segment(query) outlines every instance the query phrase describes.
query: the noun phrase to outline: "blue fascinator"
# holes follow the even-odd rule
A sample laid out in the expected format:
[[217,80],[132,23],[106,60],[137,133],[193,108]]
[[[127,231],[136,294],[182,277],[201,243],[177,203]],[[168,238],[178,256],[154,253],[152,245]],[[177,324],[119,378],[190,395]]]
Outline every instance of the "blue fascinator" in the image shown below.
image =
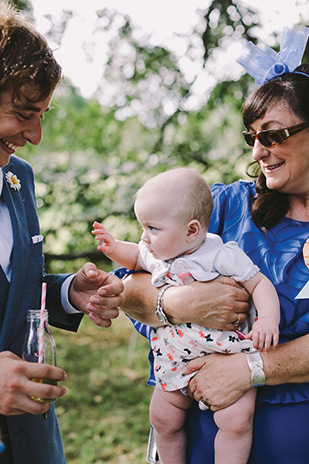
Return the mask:
[[300,64],[305,50],[309,34],[309,27],[299,26],[297,28],[291,29],[285,27],[283,31],[280,47],[280,51],[277,53],[268,46],[264,51],[251,42],[247,43],[249,50],[249,54],[244,57],[237,60],[237,61],[255,80],[258,85],[262,85],[276,77],[288,72],[292,73]]

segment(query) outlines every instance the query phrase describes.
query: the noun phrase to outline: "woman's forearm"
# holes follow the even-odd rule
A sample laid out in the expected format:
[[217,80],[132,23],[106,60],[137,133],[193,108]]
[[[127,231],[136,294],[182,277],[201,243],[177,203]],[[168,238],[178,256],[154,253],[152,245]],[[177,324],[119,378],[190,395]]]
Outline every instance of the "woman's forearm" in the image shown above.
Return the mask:
[[[221,277],[209,282],[204,283],[196,282],[189,285],[177,287],[170,287],[164,294],[164,301],[163,308],[172,323],[176,324],[190,322],[198,324],[205,327],[210,327],[215,329],[234,330],[233,324],[238,318],[242,323],[246,318],[246,312],[248,308],[248,293],[230,278]],[[143,273],[139,273],[128,276],[124,281],[125,290],[123,294],[123,304],[121,309],[136,320],[152,326],[157,326],[161,325],[155,314],[158,290],[152,286],[150,274]]]
[[124,286],[123,299],[123,303],[121,307],[121,310],[136,320],[144,323],[153,327],[161,325],[155,314],[156,302],[158,293],[158,289],[151,284],[151,275],[147,273],[139,273],[130,275],[123,280]]
[[[187,374],[197,372],[188,385],[188,391],[193,398],[198,401],[202,398],[211,405],[211,409],[214,411],[225,408],[237,401],[243,394],[251,388],[250,371],[245,353],[239,353],[227,356],[227,355],[215,353],[211,355],[195,359],[189,362],[184,373]],[[260,353],[263,359],[266,379],[266,385],[272,386],[279,385],[286,383],[300,383],[309,382],[309,334],[297,339],[280,345],[274,350]]]
[[285,383],[300,383],[309,382],[309,334],[286,343],[280,344],[275,350],[271,350],[268,352],[263,352],[262,356],[264,364],[264,369],[266,377],[266,385],[279,385]]

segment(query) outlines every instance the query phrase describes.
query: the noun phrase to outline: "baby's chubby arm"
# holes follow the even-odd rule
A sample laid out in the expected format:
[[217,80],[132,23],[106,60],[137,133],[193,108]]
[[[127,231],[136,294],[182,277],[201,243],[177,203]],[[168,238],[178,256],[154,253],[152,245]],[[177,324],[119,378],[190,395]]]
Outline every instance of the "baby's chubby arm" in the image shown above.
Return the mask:
[[109,258],[119,264],[131,270],[142,270],[138,263],[138,259],[139,251],[138,245],[135,243],[116,240],[110,232],[99,222],[95,221],[93,224],[94,230],[93,228],[92,234],[95,235],[99,243],[97,249],[101,251]]
[[274,349],[278,345],[279,335],[280,309],[280,305],[277,293],[274,287],[267,277],[260,272],[259,272],[247,281],[241,283],[251,295],[254,304],[258,313],[258,319],[254,324],[250,333],[245,338],[253,339],[253,347],[258,349],[260,351],[268,351],[272,343]]

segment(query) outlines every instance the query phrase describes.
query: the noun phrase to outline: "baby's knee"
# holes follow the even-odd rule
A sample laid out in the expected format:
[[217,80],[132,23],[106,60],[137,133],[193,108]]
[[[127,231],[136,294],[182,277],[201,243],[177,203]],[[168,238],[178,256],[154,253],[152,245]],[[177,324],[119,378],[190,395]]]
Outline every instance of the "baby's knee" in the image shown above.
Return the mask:
[[219,429],[224,432],[228,432],[233,434],[242,435],[247,433],[252,430],[253,422],[254,409],[250,410],[249,408],[243,411],[240,410],[238,411],[234,409],[230,411],[229,408],[227,408],[220,411],[217,411],[214,415],[214,419]]
[[168,417],[163,413],[165,412],[161,410],[161,411],[154,408],[150,408],[150,422],[157,433],[161,435],[165,435],[166,436],[172,434],[176,431],[175,428],[175,424],[172,420],[171,422]]

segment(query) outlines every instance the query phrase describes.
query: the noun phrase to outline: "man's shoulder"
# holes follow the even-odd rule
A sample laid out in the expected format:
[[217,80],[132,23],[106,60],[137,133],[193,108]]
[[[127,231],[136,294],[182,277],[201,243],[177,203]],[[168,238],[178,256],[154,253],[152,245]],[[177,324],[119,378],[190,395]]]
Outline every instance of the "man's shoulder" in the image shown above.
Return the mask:
[[11,155],[10,160],[10,164],[11,164],[16,167],[19,167],[29,169],[31,172],[32,170],[32,168],[29,162],[15,155]]
[[25,181],[29,182],[32,184],[34,180],[34,175],[32,167],[29,162],[15,155],[11,155],[10,160],[10,162],[8,166],[8,169],[13,172],[13,174],[17,175],[17,176],[23,184],[23,187]]

